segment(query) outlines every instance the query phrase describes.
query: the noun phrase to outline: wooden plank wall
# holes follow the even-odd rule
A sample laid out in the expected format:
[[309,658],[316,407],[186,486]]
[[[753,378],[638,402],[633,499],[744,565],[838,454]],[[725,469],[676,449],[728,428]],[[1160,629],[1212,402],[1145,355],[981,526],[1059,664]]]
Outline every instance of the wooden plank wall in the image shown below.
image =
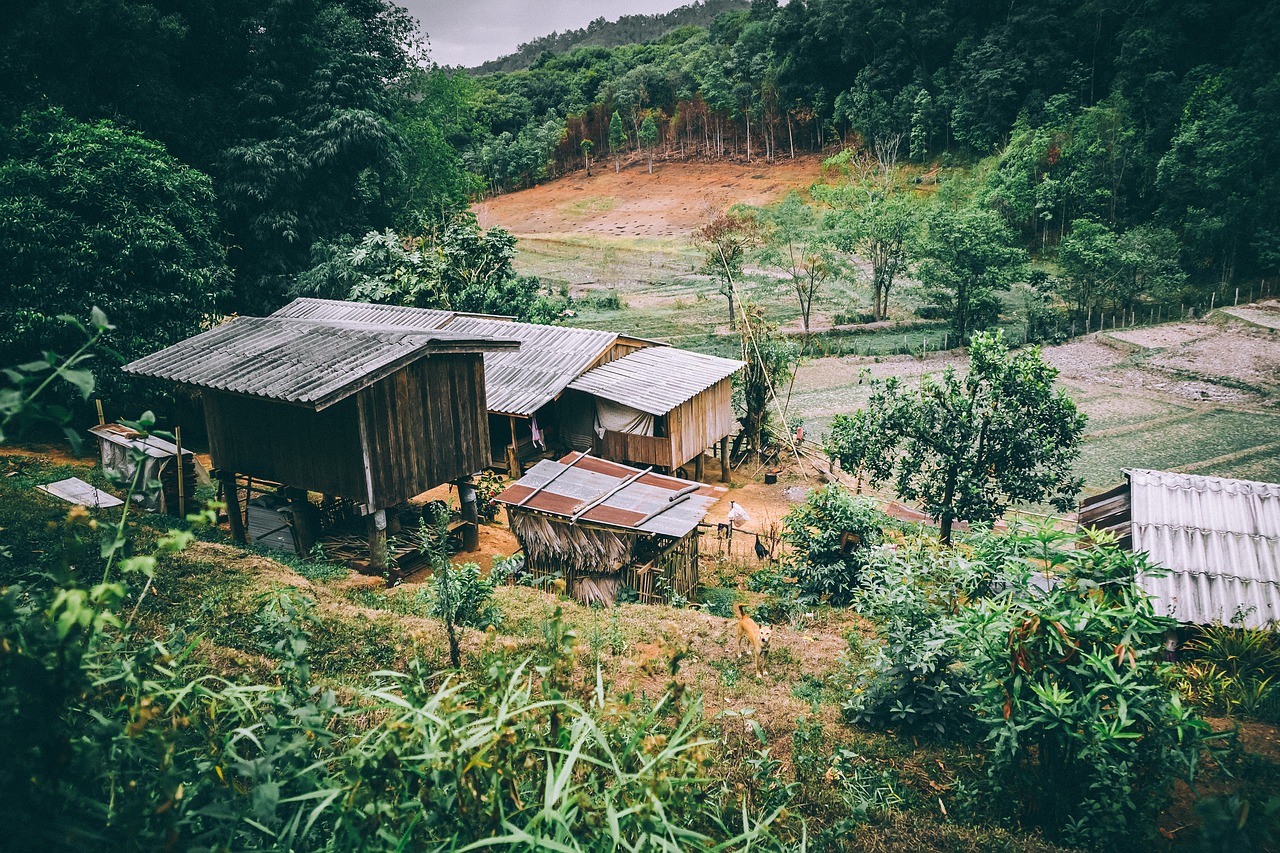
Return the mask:
[[671,438],[650,436],[606,430],[601,446],[600,454],[603,458],[615,461],[646,465],[657,465],[666,468],[674,468]]
[[369,446],[370,476],[372,483],[371,505],[379,508],[396,504],[440,484],[479,471],[489,463],[489,438],[482,355],[478,354],[430,355],[359,393],[359,409]]
[[653,344],[642,342],[637,339],[619,337],[597,360],[589,366],[593,368],[614,361],[639,350],[651,347]]
[[205,389],[202,394],[213,467],[250,475],[255,478],[365,501],[366,493],[356,399],[348,398],[320,412],[301,407]]
[[732,378],[726,378],[677,407],[667,415],[667,428],[672,444],[673,467],[678,467],[695,458],[708,447],[733,431],[732,388]]

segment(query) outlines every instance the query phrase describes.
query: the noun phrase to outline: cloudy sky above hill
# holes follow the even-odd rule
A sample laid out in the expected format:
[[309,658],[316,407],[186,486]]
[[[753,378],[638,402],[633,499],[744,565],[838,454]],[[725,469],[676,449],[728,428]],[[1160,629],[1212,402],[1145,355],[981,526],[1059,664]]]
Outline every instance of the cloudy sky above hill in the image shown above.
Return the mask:
[[419,20],[430,42],[430,58],[441,65],[460,65],[470,67],[512,52],[522,43],[547,34],[583,27],[598,16],[613,20],[625,14],[652,14],[670,11],[690,0],[397,0]]

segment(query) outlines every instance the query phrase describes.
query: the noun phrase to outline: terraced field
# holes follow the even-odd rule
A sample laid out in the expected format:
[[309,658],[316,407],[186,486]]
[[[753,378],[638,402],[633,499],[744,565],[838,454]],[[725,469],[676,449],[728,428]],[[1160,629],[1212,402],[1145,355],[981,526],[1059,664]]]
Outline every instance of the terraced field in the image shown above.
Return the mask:
[[[738,167],[713,174],[703,166],[691,167],[687,176],[669,165],[660,181],[610,171],[587,182],[561,182],[488,202],[479,212],[483,223],[508,225],[520,237],[519,271],[538,276],[574,301],[570,323],[614,330],[733,358],[739,351],[738,339],[728,330],[726,301],[717,281],[700,273],[702,259],[690,236],[709,209],[733,201],[767,203],[822,178],[815,163],[805,163],[767,179]],[[1061,370],[1060,381],[1090,419],[1078,469],[1091,493],[1118,483],[1123,467],[1149,467],[1280,482],[1280,330],[1280,306],[1273,302],[1215,313],[1207,320],[1107,331],[1044,350],[1046,358]],[[836,414],[854,411],[866,401],[869,378],[897,375],[909,380],[964,361],[957,352],[936,352],[944,343],[945,324],[919,321],[913,310],[924,301],[916,285],[906,281],[894,293],[893,323],[870,330],[850,329],[814,338],[788,395],[788,413],[802,417],[810,438],[820,439]],[[784,331],[798,331],[798,312],[793,295],[775,273],[748,268],[739,290]],[[813,328],[829,329],[837,316],[867,309],[869,296],[860,282],[842,282],[830,287],[814,305]],[[1006,334],[1016,342],[1021,334],[1021,296],[1016,290],[1006,297]],[[679,196],[703,191],[697,210]]]

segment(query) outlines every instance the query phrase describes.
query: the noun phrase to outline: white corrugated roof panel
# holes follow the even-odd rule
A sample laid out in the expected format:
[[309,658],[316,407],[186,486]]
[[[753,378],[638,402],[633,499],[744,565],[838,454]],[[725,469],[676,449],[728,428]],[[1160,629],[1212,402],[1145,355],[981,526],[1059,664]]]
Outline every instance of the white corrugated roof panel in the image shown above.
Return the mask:
[[276,317],[239,317],[124,366],[127,373],[322,409],[350,395],[359,389],[432,352],[465,351],[478,352],[494,348],[519,346],[516,342],[492,340],[461,332],[399,329],[386,331],[381,328],[334,325],[328,322]]
[[618,336],[614,332],[558,326],[552,326],[459,315],[447,325],[448,331],[518,340],[522,344],[518,350],[489,352],[484,355],[487,405],[490,412],[522,416],[528,416],[559,396],[571,382],[607,351]]
[[1248,627],[1260,627],[1280,619],[1280,485],[1215,477],[1134,469],[1128,471],[1132,506],[1133,551],[1148,553],[1149,561],[1170,571],[1166,577],[1143,574],[1138,580],[1145,590],[1156,598],[1158,611],[1186,623],[1209,624],[1218,621],[1229,623],[1241,612]]
[[640,350],[591,370],[569,384],[569,388],[591,394],[654,415],[664,415],[708,388],[736,373],[746,365],[742,362],[670,347],[653,347]]

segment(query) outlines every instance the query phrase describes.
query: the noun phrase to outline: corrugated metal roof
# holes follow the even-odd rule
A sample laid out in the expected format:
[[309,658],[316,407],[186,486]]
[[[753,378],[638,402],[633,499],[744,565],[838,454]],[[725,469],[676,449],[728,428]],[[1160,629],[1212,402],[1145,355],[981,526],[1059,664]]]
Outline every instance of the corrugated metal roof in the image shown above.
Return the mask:
[[451,311],[313,298],[299,298],[271,314],[272,317],[289,318],[340,323],[352,323],[401,328],[424,329],[441,329],[458,315]]
[[260,318],[240,317],[125,366],[125,372],[197,386],[270,399],[320,410],[431,352],[481,351],[519,344],[440,330],[384,330],[377,328],[336,326],[330,323],[279,317]]
[[484,357],[487,404],[489,411],[527,417],[559,396],[571,382],[607,351],[617,337],[614,332],[557,326],[550,326],[485,318],[458,316],[448,324],[446,330],[518,340],[522,343],[518,350],[487,352]]
[[1244,625],[1257,628],[1280,620],[1280,485],[1204,476],[1133,469],[1127,471],[1131,493],[1133,551],[1147,553],[1151,562],[1170,570],[1167,576],[1140,575],[1139,584],[1156,599],[1157,612],[1185,623],[1208,624],[1217,621],[1229,624],[1239,612],[1244,614]]
[[663,415],[744,367],[742,362],[670,347],[655,347],[642,349],[589,371],[569,384],[569,388],[585,392],[654,415]]
[[303,318],[355,327],[366,325],[382,328],[446,329],[455,332],[521,341],[520,349],[489,352],[485,356],[486,397],[489,412],[527,417],[560,395],[567,385],[603,354],[618,336],[614,332],[516,322],[504,317],[478,315],[418,308],[305,298],[300,298],[271,315]]
[[526,500],[522,508],[568,519],[600,497],[609,495],[604,501],[581,515],[579,520],[629,531],[652,533],[679,539],[693,531],[712,506],[720,500],[727,489],[647,472],[611,494],[620,485],[643,470],[572,452],[558,461],[542,460],[493,500],[514,505]]

